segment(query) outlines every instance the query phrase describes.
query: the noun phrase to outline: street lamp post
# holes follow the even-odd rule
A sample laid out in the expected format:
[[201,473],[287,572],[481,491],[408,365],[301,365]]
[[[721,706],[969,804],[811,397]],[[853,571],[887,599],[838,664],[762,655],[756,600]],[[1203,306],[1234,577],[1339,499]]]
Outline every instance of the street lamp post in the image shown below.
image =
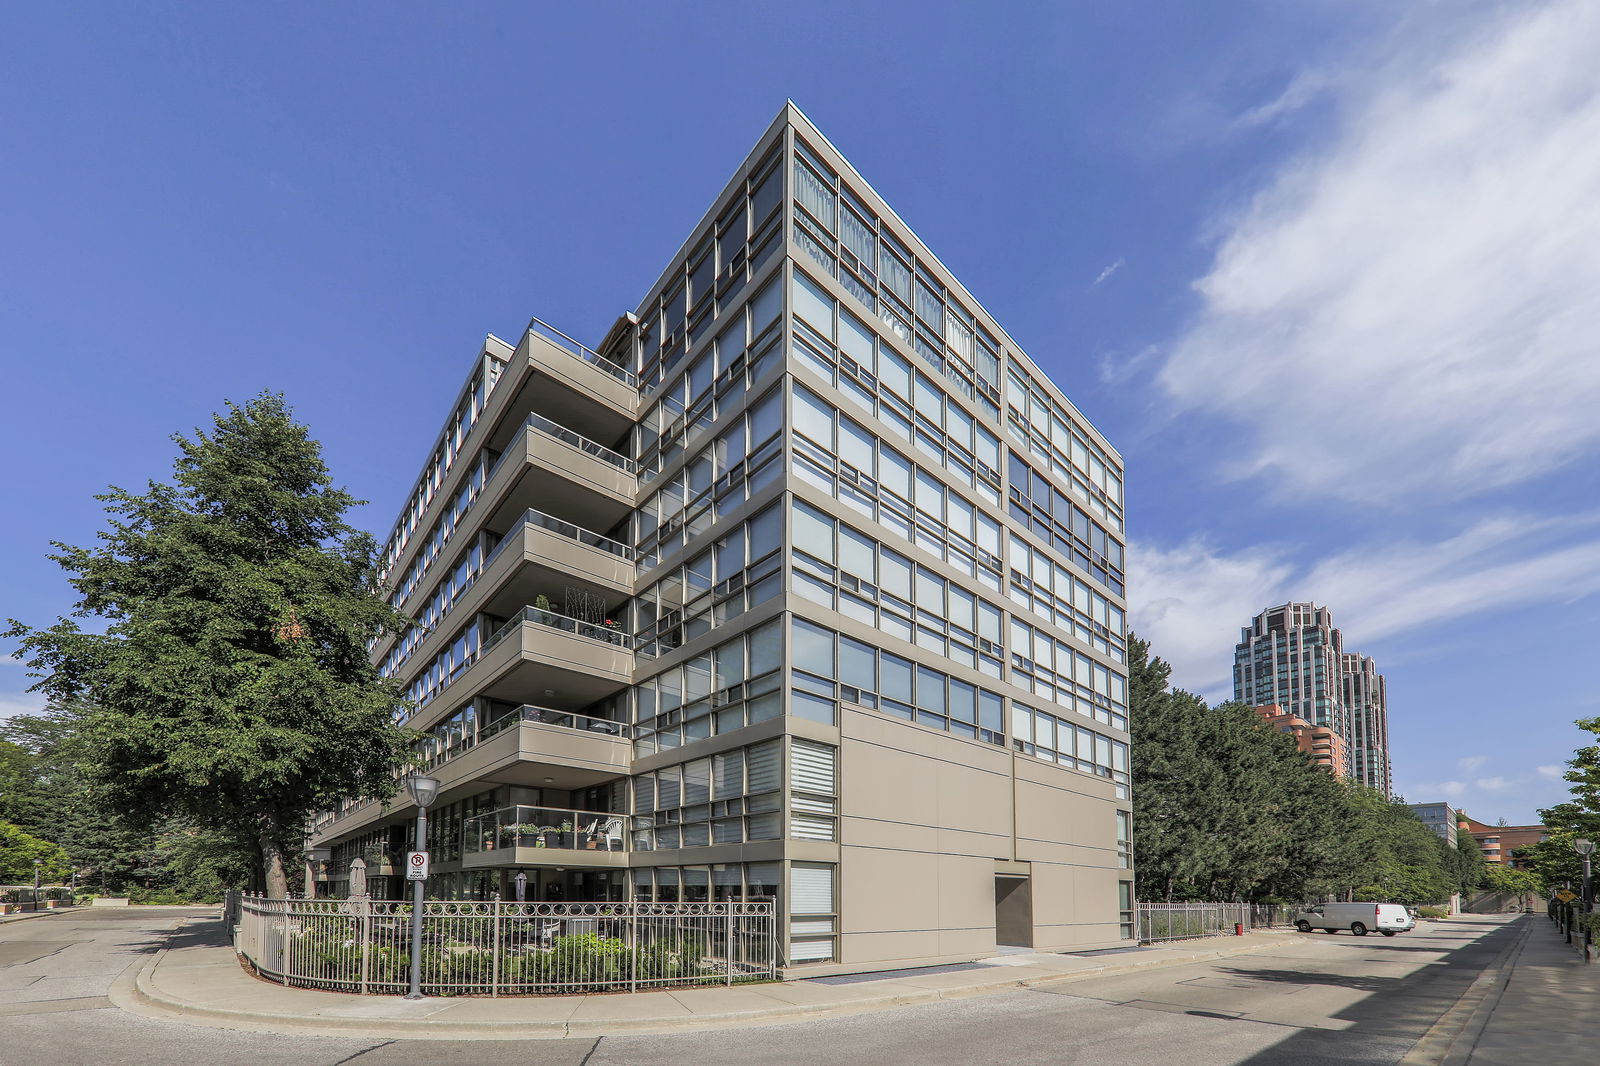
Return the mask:
[[[424,879],[413,881],[413,900],[412,909],[410,987],[405,999],[416,1000],[424,998],[421,989],[421,956],[423,927]],[[409,796],[418,808],[416,827],[415,850],[421,853],[427,851],[426,828],[426,810],[436,798],[439,790],[439,780],[430,777],[414,774],[407,777],[405,783]]]
[[1596,845],[1593,841],[1585,838],[1574,839],[1574,849],[1583,859],[1583,874],[1580,900],[1584,925],[1583,929],[1584,959],[1586,963],[1591,962],[1591,950],[1593,938],[1591,923],[1591,913],[1593,905],[1591,867],[1591,857]]

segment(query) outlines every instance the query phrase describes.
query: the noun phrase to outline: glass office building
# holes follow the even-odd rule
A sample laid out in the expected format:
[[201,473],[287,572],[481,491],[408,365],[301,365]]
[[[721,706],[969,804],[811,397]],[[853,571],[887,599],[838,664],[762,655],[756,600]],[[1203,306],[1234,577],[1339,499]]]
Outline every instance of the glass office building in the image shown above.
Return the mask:
[[[433,895],[448,898],[713,900],[776,897],[784,962],[816,972],[974,959],[1011,944],[1058,950],[1112,947],[1132,936],[1122,461],[1115,451],[803,115],[786,106],[638,306],[588,347],[537,321],[514,343],[487,340],[385,548],[386,583],[415,628],[373,650],[417,704],[407,723],[429,735],[422,758],[444,788],[432,813]],[[414,813],[402,797],[385,805],[354,800],[319,820],[312,844],[333,849],[322,890],[338,895],[350,859],[365,857],[374,891],[400,894],[394,865]]]

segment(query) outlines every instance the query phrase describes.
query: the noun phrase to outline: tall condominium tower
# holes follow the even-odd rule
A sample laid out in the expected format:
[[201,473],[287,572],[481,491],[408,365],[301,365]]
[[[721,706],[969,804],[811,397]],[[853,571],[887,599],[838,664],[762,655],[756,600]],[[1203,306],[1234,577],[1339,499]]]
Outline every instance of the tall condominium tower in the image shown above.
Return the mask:
[[1352,777],[1390,797],[1392,793],[1391,767],[1389,751],[1385,679],[1371,658],[1355,653],[1344,653],[1341,657],[1343,700],[1349,711],[1352,731],[1348,738],[1351,751]]
[[[1107,948],[1132,937],[1122,461],[1114,449],[808,120],[786,105],[637,306],[588,347],[537,321],[515,340],[483,344],[385,548],[394,603],[420,624],[373,651],[385,672],[404,681],[416,706],[407,723],[427,735],[419,756],[443,787],[429,820],[436,897],[510,900],[515,882],[531,899],[777,900],[782,960],[814,972],[972,959],[1012,944],[1051,950]],[[399,896],[392,860],[416,811],[404,801],[349,801],[319,822],[313,844],[334,850],[322,890],[338,895],[350,860],[366,857],[373,892]]]
[[[1316,726],[1328,726],[1348,741],[1351,735],[1349,715],[1343,700],[1341,676],[1342,633],[1332,625],[1330,611],[1310,603],[1291,603],[1264,610],[1243,631],[1235,652],[1234,698],[1256,705],[1274,704]],[[1337,768],[1345,777],[1350,775],[1347,753],[1346,764]]]

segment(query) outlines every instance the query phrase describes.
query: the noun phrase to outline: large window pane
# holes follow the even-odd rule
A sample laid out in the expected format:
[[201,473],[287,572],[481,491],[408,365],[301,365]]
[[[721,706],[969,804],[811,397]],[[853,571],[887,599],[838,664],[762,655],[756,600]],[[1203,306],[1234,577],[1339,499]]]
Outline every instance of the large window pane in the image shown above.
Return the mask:
[[880,692],[884,697],[908,703],[912,702],[913,665],[910,661],[883,651],[880,656]]
[[832,407],[803,387],[795,386],[793,396],[793,424],[795,430],[831,452],[834,448],[834,413]]
[[794,548],[831,563],[835,562],[834,541],[835,522],[830,517],[802,502],[795,500],[792,517]]
[[839,680],[844,684],[868,691],[877,691],[876,649],[865,643],[841,634],[839,645]]
[[837,676],[833,632],[799,618],[793,618],[792,645],[793,663],[795,668],[833,678]]
[[794,285],[792,295],[794,313],[805,321],[825,337],[833,338],[833,300],[823,289],[797,270],[793,276]]

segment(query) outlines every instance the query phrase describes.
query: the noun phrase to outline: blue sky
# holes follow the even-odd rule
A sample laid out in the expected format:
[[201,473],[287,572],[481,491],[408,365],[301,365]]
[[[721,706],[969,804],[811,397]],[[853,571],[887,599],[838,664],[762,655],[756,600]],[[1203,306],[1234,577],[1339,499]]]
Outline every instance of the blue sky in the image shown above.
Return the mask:
[[[1585,737],[1571,721],[1600,711],[1587,674],[1600,614],[1600,417],[1600,106],[1589,47],[1600,32],[1600,12],[1586,3],[1347,3],[573,5],[535,15],[530,5],[34,5],[10,10],[0,45],[0,420],[10,490],[0,535],[0,613],[43,625],[70,606],[70,588],[44,556],[51,539],[87,544],[102,524],[95,491],[168,475],[172,434],[265,387],[283,391],[323,443],[337,477],[371,505],[356,520],[384,533],[485,332],[514,337],[531,313],[591,341],[639,297],[786,98],[796,101],[1127,457],[1134,619],[1188,688],[1225,696],[1232,644],[1251,613],[1292,596],[1330,605],[1350,647],[1374,656],[1389,679],[1395,779],[1411,800],[1451,799],[1481,819],[1522,822],[1565,795],[1559,766]],[[0,661],[0,712],[36,706],[20,663]]]

